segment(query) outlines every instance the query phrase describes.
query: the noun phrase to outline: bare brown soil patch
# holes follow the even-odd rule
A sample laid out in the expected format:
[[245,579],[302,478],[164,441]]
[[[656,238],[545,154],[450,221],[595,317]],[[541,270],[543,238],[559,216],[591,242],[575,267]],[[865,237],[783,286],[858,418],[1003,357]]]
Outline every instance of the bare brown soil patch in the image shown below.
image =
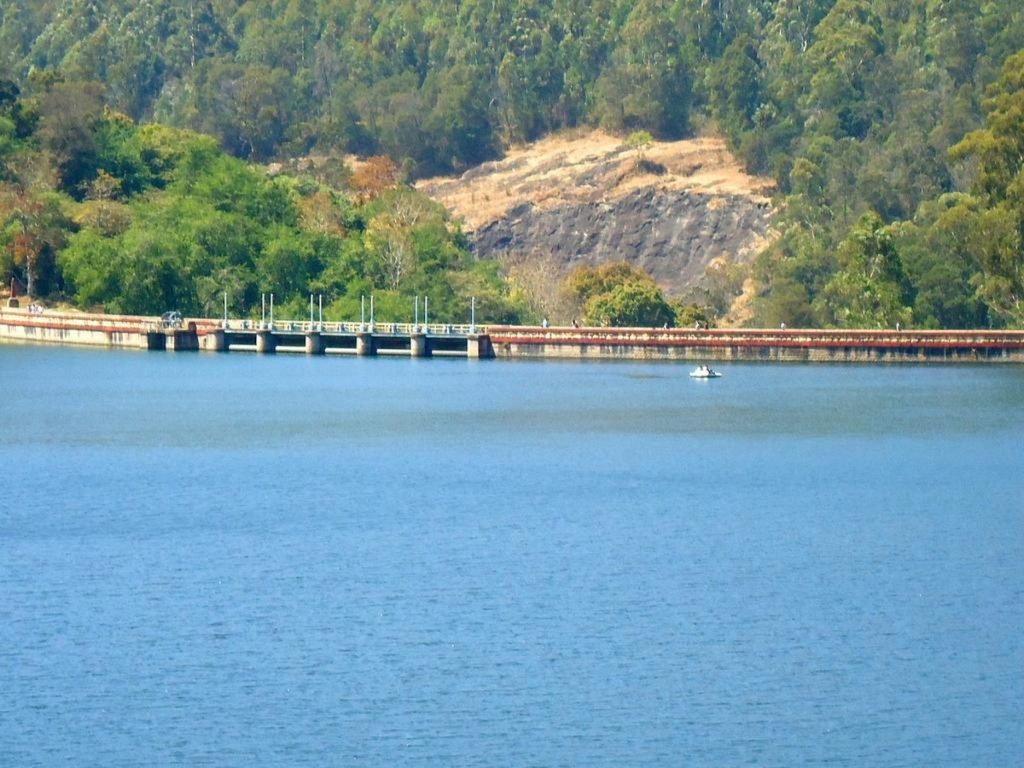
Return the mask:
[[[719,138],[704,137],[673,142],[656,142],[641,151],[628,147],[623,139],[600,131],[553,135],[530,145],[511,148],[503,159],[481,165],[456,178],[434,178],[418,182],[417,188],[443,204],[472,231],[507,214],[525,202],[544,209],[583,202],[610,203],[638,189],[650,187],[665,191],[685,190],[712,195],[740,195],[766,201],[772,190],[770,181],[746,174]],[[659,166],[664,169],[664,173],[649,172],[644,169]]]

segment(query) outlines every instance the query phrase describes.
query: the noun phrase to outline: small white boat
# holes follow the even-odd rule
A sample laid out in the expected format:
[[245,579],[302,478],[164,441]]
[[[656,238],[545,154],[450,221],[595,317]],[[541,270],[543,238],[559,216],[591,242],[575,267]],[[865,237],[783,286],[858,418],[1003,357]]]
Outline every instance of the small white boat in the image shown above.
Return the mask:
[[707,365],[702,365],[689,373],[690,378],[699,378],[703,379],[718,378],[722,376],[722,373],[714,370]]

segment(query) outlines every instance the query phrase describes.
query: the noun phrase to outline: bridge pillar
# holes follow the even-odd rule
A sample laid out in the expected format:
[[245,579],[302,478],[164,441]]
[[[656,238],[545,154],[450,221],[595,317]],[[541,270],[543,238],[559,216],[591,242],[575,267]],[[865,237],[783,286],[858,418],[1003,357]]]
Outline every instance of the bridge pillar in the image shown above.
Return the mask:
[[276,346],[276,339],[271,331],[264,330],[256,331],[256,349],[257,353],[271,353],[275,352]]
[[217,329],[206,334],[199,339],[202,350],[219,352],[226,351],[227,347],[225,330]]
[[467,338],[467,357],[471,359],[488,358],[493,357],[493,351],[489,335],[483,334],[470,334]]
[[370,356],[375,354],[375,350],[373,334],[369,332],[360,332],[356,334],[356,354],[359,356]]
[[317,355],[325,353],[325,342],[320,332],[313,331],[307,333],[305,337],[305,352],[309,354]]
[[413,357],[423,357],[428,355],[428,351],[426,337],[426,333],[415,332],[410,334],[410,355]]

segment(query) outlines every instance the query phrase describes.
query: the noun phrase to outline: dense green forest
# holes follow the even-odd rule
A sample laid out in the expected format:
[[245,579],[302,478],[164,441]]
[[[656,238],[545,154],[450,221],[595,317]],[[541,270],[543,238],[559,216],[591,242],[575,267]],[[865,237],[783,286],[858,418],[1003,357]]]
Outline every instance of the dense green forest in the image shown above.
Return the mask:
[[13,83],[0,84],[0,255],[0,274],[12,276],[30,296],[66,297],[79,306],[116,312],[152,314],[175,308],[190,315],[218,316],[226,293],[232,315],[257,316],[265,294],[276,294],[280,317],[305,317],[310,293],[324,296],[327,319],[360,318],[363,297],[374,296],[378,320],[410,320],[415,297],[429,297],[432,319],[441,322],[464,322],[474,297],[481,314],[494,321],[519,321],[522,308],[498,275],[497,264],[471,259],[463,236],[442,207],[398,182],[400,170],[384,158],[376,158],[347,180],[353,195],[345,196],[311,176],[268,176],[248,163],[225,154],[210,137],[153,123],[140,126],[125,116],[103,109],[98,89],[54,81],[37,98],[21,99]]
[[[514,3],[491,0],[9,0],[0,9],[0,207],[5,267],[24,277],[32,260],[39,287],[118,308],[151,308],[155,298],[131,295],[127,260],[153,257],[161,266],[144,289],[189,309],[204,310],[217,286],[230,284],[241,305],[272,285],[295,302],[320,289],[344,302],[369,289],[390,291],[397,302],[438,282],[454,308],[469,292],[486,291],[500,320],[529,314],[491,264],[470,260],[456,227],[399,182],[430,173],[458,171],[499,155],[508,145],[581,124],[669,139],[707,131],[721,132],[751,172],[772,176],[778,187],[777,241],[754,262],[757,324],[956,327],[1024,325],[1024,12],[1018,0],[532,0]],[[392,158],[397,183],[361,194],[344,167],[335,178],[267,179],[216,152],[216,146],[244,161],[348,153]]]

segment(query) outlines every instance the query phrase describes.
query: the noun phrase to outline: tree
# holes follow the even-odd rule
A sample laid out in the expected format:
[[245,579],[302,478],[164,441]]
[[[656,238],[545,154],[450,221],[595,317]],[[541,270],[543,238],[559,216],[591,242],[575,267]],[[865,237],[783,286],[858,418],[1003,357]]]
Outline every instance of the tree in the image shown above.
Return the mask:
[[398,291],[415,266],[415,255],[413,250],[410,232],[394,214],[386,213],[375,217],[369,222],[365,237],[368,253],[377,262],[383,285],[387,290]]
[[309,238],[302,233],[287,227],[279,226],[274,228],[264,242],[261,253],[258,259],[257,270],[261,288],[267,292],[273,292],[283,300],[294,297],[300,297],[308,292],[311,277],[319,272],[322,266],[317,263],[315,251]]
[[841,268],[825,286],[818,300],[820,312],[829,325],[863,328],[892,327],[899,323],[906,326],[912,318],[911,306],[912,302],[911,288],[895,245],[893,234],[874,213],[864,216],[840,247],[838,256]]
[[972,132],[949,151],[955,160],[973,159],[978,165],[974,189],[982,204],[974,219],[974,225],[982,235],[978,240],[976,256],[981,268],[974,281],[979,295],[1005,323],[1019,327],[1024,325],[1024,172],[1024,50],[1006,59],[999,80],[992,86],[984,103],[986,114],[985,128]]
[[646,129],[656,136],[670,138],[683,136],[689,131],[689,114],[692,97],[691,65],[689,52],[673,21],[671,5],[667,0],[640,0],[632,9],[621,32],[619,43],[612,54],[610,67],[605,70],[597,84],[599,118],[602,124],[612,130]]
[[84,194],[83,184],[96,172],[98,151],[97,133],[102,117],[101,86],[97,83],[69,82],[55,82],[43,96],[40,103],[40,123],[39,134],[45,146],[53,154],[59,173],[62,190],[80,199]]
[[498,67],[497,78],[505,138],[508,142],[531,141],[552,126],[551,115],[561,89],[562,79],[558,70],[557,47],[540,7],[534,0],[516,5],[516,12],[507,26],[506,51]]
[[55,255],[63,244],[67,225],[61,210],[61,201],[59,197],[51,193],[15,185],[0,185],[0,242],[8,253],[13,267],[22,267],[27,295],[33,296],[46,294],[51,286]]
[[353,172],[350,182],[350,187],[364,201],[375,199],[389,189],[394,189],[399,184],[401,175],[400,170],[390,158],[383,156],[374,156],[369,158]]
[[731,42],[720,59],[711,66],[709,77],[711,110],[721,130],[725,133],[732,147],[739,148],[744,134],[754,128],[754,118],[763,101],[761,78],[761,65],[754,40],[747,35],[741,35]]
[[433,165],[439,171],[461,170],[494,158],[499,154],[498,141],[489,114],[490,95],[487,89],[486,71],[469,64],[456,64],[442,72],[428,75],[423,87],[425,100],[433,105],[422,126],[431,145]]
[[19,148],[19,144],[16,140],[14,122],[0,112],[0,181],[10,177],[11,173],[7,166],[7,158],[15,153]]
[[675,320],[674,312],[655,285],[644,281],[634,281],[617,285],[608,292],[596,295],[587,301],[584,314],[586,322],[591,325],[628,327],[645,326],[657,327],[674,324]]
[[638,169],[643,169],[648,165],[645,154],[647,150],[652,145],[654,140],[651,134],[645,130],[632,132],[626,139],[626,146],[636,152],[636,158],[635,167]]
[[868,0],[839,0],[815,30],[816,40],[807,52],[811,74],[805,109],[817,120],[815,131],[838,138],[848,136],[862,140],[877,117],[877,107],[869,97],[868,86],[876,61],[884,51],[881,21]]
[[675,321],[674,312],[650,276],[626,262],[612,262],[596,267],[583,266],[576,269],[568,275],[565,281],[566,291],[581,309],[584,322],[589,325],[604,326],[652,326],[673,325]]
[[425,237],[427,231],[440,225],[446,236],[443,224],[445,214],[442,208],[409,188],[399,188],[384,193],[368,206],[367,214],[370,218],[366,227],[365,242],[367,250],[374,263],[375,270],[385,288],[395,291],[402,289],[413,274],[424,269],[427,252],[435,252],[439,237]]

